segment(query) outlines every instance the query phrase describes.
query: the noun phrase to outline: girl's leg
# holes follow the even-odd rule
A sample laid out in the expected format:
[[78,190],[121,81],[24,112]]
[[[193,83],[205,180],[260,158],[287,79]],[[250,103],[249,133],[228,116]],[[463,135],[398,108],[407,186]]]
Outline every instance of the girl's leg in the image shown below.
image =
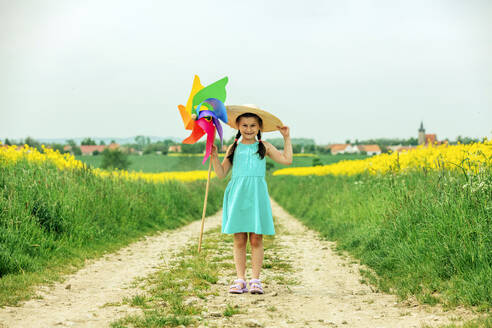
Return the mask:
[[246,260],[246,246],[248,238],[247,233],[234,233],[234,259],[238,278],[245,280]]
[[259,279],[261,269],[263,261],[264,254],[263,243],[263,235],[260,234],[250,233],[249,237],[251,248],[252,270],[252,279]]

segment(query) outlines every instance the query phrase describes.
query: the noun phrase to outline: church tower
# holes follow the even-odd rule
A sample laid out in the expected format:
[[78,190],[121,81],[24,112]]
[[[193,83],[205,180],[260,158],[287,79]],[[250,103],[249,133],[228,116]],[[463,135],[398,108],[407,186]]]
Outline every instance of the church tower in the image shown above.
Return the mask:
[[421,124],[420,127],[418,131],[418,141],[419,145],[425,144],[425,130],[423,126],[423,122],[421,120]]

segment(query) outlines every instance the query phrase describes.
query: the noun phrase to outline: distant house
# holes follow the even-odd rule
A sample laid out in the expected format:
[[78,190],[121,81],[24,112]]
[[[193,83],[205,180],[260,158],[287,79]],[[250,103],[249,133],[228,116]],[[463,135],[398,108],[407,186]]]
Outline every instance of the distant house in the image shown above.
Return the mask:
[[80,148],[83,156],[84,155],[93,155],[94,152],[97,151],[100,153],[103,152],[106,147],[107,146],[101,145],[81,145]]
[[431,144],[441,144],[442,142],[437,140],[437,138],[436,134],[425,134],[425,143],[426,145]]
[[[119,148],[119,144],[113,143],[108,146],[104,145],[81,145],[80,147],[82,155],[93,155],[94,152],[97,151],[100,153],[104,151],[106,149],[114,150]],[[63,147],[65,151],[71,151],[71,145],[67,145]]]
[[359,145],[357,146],[360,152],[366,152],[368,156],[369,155],[378,155],[382,153],[381,149],[380,149],[379,145],[375,144],[370,144],[372,145]]
[[170,145],[168,149],[168,152],[182,152],[181,145]]
[[[418,142],[419,146],[423,146],[426,147],[429,145],[439,145],[443,143],[442,141],[438,141],[437,139],[437,135],[435,134],[426,134],[424,129],[423,122],[421,122],[420,127],[418,130]],[[417,148],[417,146],[412,145],[404,146],[400,144],[401,145],[395,145],[387,146],[388,149],[394,152],[399,152],[408,151]]]
[[422,121],[419,129],[418,132],[418,141],[419,145],[423,145],[421,144],[427,145],[432,144],[432,145],[436,144],[438,145],[442,144],[442,141],[438,141],[437,138],[436,134],[426,134],[423,126],[423,122]]
[[123,146],[119,148],[122,152],[124,152],[128,154],[133,154],[137,153],[136,149],[132,147],[124,146]]
[[349,144],[332,144],[334,145],[330,145],[330,148],[331,154],[336,155],[336,154],[355,153],[360,153],[360,151],[357,146]]

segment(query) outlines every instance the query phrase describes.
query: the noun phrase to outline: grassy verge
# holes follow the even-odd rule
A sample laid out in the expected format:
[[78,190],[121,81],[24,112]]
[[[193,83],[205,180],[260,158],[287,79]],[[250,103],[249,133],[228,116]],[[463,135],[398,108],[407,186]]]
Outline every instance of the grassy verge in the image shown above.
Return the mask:
[[348,251],[374,270],[376,274],[364,273],[371,283],[378,285],[383,291],[397,293],[402,299],[414,294],[421,302],[432,304],[438,302],[449,306],[464,305],[476,307],[480,310],[489,312],[492,302],[492,177],[490,170],[475,176],[466,176],[446,171],[436,172],[416,172],[398,175],[371,176],[367,175],[351,177],[341,176],[309,176],[301,177],[283,176],[269,177],[270,194],[287,210],[300,219],[309,227],[318,231],[328,239],[337,241],[338,247]]
[[[492,326],[492,316],[487,316],[489,317],[484,317],[475,319],[467,322],[463,324],[458,324],[460,325],[453,324],[440,326],[440,328],[491,328]],[[430,328],[430,326],[424,326],[424,328]]]
[[[100,178],[92,174],[90,170],[77,169],[60,171],[50,163],[34,164],[23,160],[12,166],[0,166],[0,305],[14,305],[19,301],[32,296],[32,287],[36,284],[54,281],[60,278],[60,274],[73,272],[84,264],[85,259],[97,257],[106,252],[112,252],[145,235],[149,235],[161,230],[176,228],[201,217],[206,180],[189,183],[171,181],[167,183],[157,184]],[[207,210],[208,216],[220,209],[226,181],[213,179],[209,190]]]
[[[137,282],[144,291],[130,299],[126,299],[122,302],[141,309],[141,314],[127,316],[111,323],[112,328],[137,327],[187,326],[208,325],[211,321],[226,319],[245,311],[237,305],[228,303],[222,304],[219,308],[211,309],[208,300],[219,294],[218,288],[227,288],[227,286],[217,285],[218,280],[225,275],[233,279],[235,270],[232,254],[232,237],[228,235],[221,235],[219,228],[205,233],[201,254],[197,255],[196,244],[187,246],[178,252],[171,263],[166,267],[145,279]],[[282,276],[282,272],[289,272],[293,270],[289,263],[277,255],[277,246],[275,236],[264,236],[264,243],[265,253],[263,269],[277,272],[271,279],[278,284],[293,284],[291,280]],[[250,253],[248,249],[248,264]],[[267,284],[269,279],[263,279]]]

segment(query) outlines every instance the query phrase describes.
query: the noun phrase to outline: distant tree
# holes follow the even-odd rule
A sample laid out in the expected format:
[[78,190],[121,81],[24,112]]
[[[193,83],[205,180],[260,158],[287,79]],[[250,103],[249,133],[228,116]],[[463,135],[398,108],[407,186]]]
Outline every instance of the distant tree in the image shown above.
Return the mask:
[[389,153],[389,149],[388,146],[384,145],[379,145],[382,153]]
[[26,144],[32,147],[34,147],[38,145],[40,145],[40,143],[38,141],[33,138],[29,136],[24,140],[24,144]]
[[380,138],[364,140],[360,140],[356,139],[356,144],[361,145],[374,144],[378,145],[381,149],[388,146],[393,145],[405,145],[403,146],[414,145],[414,146],[418,145],[418,139],[414,137],[411,137],[407,139],[389,138]]
[[350,140],[348,138],[345,142],[346,144],[350,144]]
[[408,139],[408,144],[406,145],[416,145],[414,146],[418,145],[418,138],[412,137]]
[[312,144],[314,145],[307,145],[304,147],[304,151],[307,153],[312,153],[316,152],[316,145]]
[[169,145],[164,141],[157,141],[154,145],[153,143],[154,149],[154,151],[158,151],[162,153],[162,154],[166,154],[168,153]]
[[294,153],[300,153],[302,148],[302,145],[298,144],[296,144],[292,146],[293,152]]
[[[304,138],[291,138],[291,141],[292,145],[297,145],[297,144],[305,147],[308,146],[314,146],[316,145],[314,139]],[[267,138],[269,139],[264,139],[269,142],[273,145],[278,149],[283,149],[284,147],[284,139],[282,138]]]
[[135,148],[141,151],[143,151],[145,147],[149,144],[150,144],[150,138],[146,137],[142,135],[139,135],[135,137],[136,148],[135,146]]
[[99,146],[100,145],[106,145],[104,141],[105,140],[100,140]]
[[102,152],[103,158],[101,166],[104,169],[118,169],[125,170],[129,168],[130,162],[127,155],[121,151],[117,149],[113,150],[106,149]]
[[153,145],[148,145],[150,146],[146,146],[143,151],[144,156],[145,155],[150,154],[155,152],[152,146]]
[[323,164],[319,157],[314,157],[312,161],[312,166],[322,166]]
[[205,142],[198,142],[194,144],[181,144],[182,153],[203,153],[205,150]]
[[53,150],[57,151],[61,154],[65,153],[66,151],[64,149],[64,145],[56,143],[54,143],[50,145]]
[[164,141],[157,141],[157,142],[152,144],[152,143],[145,146],[143,152],[145,154],[149,154],[157,152],[161,152],[163,154],[167,154],[168,150],[168,146],[166,145]]
[[11,141],[7,138],[5,140],[5,145],[7,145],[11,146],[12,145]]
[[92,153],[93,156],[96,156],[100,154],[101,153],[97,150],[94,150]]
[[459,135],[456,140],[456,143],[459,142],[462,144],[467,144],[479,142],[479,139],[477,138],[463,137],[460,135]]
[[80,147],[78,147],[76,143],[73,139],[70,139],[65,142],[70,146],[70,152],[74,155],[78,156],[82,155],[82,153]]
[[94,140],[89,137],[85,138],[81,143],[81,145],[96,145],[96,142]]
[[110,143],[111,144],[116,144],[116,142],[113,138]]
[[72,153],[77,156],[83,155],[82,154],[81,150],[79,146],[75,146],[73,147],[72,148]]
[[66,143],[72,147],[76,146],[77,145],[75,141],[72,139],[68,139],[70,140],[66,140]]
[[39,151],[41,152],[42,150],[41,143],[36,140],[33,138],[29,136],[24,140],[23,144],[26,144],[31,147],[35,148]]
[[171,145],[173,145],[177,144],[177,143],[170,139],[167,139],[163,141],[164,145],[168,147]]
[[329,154],[330,153],[330,149],[326,146],[315,146],[315,151],[319,153],[325,154]]

